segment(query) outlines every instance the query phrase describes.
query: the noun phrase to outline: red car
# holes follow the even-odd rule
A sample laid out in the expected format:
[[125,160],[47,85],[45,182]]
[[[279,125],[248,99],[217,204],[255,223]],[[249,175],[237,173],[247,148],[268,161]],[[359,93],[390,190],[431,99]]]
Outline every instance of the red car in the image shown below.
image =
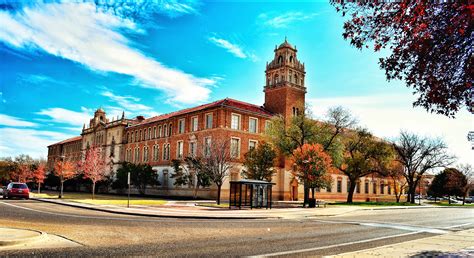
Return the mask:
[[3,198],[10,198],[15,197],[29,199],[29,190],[28,186],[24,183],[15,183],[11,182],[6,188],[3,193]]

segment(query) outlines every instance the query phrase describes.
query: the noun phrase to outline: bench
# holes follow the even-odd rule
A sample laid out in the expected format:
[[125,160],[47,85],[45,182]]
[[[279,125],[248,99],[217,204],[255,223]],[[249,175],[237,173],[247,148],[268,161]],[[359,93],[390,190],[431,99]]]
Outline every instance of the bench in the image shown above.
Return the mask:
[[318,207],[323,206],[325,209],[327,204],[325,201],[321,200],[317,200],[316,202],[316,206]]

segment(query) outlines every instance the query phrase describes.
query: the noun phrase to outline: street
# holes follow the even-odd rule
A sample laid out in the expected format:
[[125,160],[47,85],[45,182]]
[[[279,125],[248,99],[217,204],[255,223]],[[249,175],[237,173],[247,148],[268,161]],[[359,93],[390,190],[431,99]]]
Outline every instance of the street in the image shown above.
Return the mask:
[[474,210],[467,208],[443,208],[361,211],[341,216],[292,219],[242,220],[169,219],[119,215],[75,208],[29,200],[1,200],[0,205],[0,227],[11,227],[40,230],[50,234],[58,235],[81,244],[79,248],[19,250],[2,252],[3,255],[122,255],[160,255],[164,256],[207,255],[215,256],[232,255],[240,256],[263,255],[313,255],[317,256],[337,254],[442,234],[447,231],[453,231],[473,228]]

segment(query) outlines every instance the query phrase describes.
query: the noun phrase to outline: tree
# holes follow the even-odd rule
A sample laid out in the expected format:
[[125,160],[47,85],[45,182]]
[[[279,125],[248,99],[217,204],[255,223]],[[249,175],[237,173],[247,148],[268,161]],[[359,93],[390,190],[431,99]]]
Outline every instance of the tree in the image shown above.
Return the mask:
[[244,178],[258,180],[265,180],[271,183],[272,177],[275,172],[273,168],[276,157],[276,153],[273,149],[271,145],[265,142],[262,142],[255,148],[250,149],[244,156],[243,164],[247,169],[242,171],[242,175]]
[[464,193],[464,188],[467,183],[467,179],[465,175],[458,170],[454,168],[446,168],[441,172],[436,175],[432,183],[429,188],[429,193],[437,197],[441,197],[445,195],[449,195],[449,203],[451,203],[451,199],[450,196],[462,196]]
[[101,148],[97,147],[92,147],[86,150],[84,160],[80,162],[80,167],[83,173],[84,179],[90,179],[92,182],[92,199],[95,199],[95,191],[96,183],[105,179],[110,175],[110,171],[108,167],[107,161],[103,153]]
[[356,184],[360,178],[368,175],[381,172],[380,168],[384,166],[388,163],[392,153],[388,144],[376,139],[365,129],[358,129],[354,132],[349,133],[345,140],[345,150],[342,164],[337,168],[348,177],[350,183],[347,200],[348,203],[352,203],[354,191],[356,187]]
[[296,175],[300,182],[304,183],[308,188],[312,189],[312,197],[314,200],[314,189],[317,188],[328,187],[332,183],[332,179],[329,173],[333,170],[331,157],[324,151],[322,145],[318,144],[305,144],[300,148],[295,149],[293,156],[293,161],[296,167]]
[[414,89],[414,93],[418,93],[419,97],[413,104],[424,108],[428,111],[449,116],[453,116],[463,105],[469,107],[472,103],[470,99],[474,60],[472,53],[474,43],[472,29],[472,6],[469,1],[441,1],[437,2],[417,0],[413,1],[404,0],[400,1],[370,1],[349,3],[344,1],[334,1],[333,5],[344,15],[348,14],[352,17],[345,22],[343,35],[344,39],[350,40],[350,44],[359,49],[369,48],[369,44],[373,44],[375,52],[387,47],[391,53],[388,57],[380,58],[379,64],[381,69],[385,70],[387,80],[404,80],[407,86]]
[[392,181],[393,188],[395,197],[396,197],[396,202],[399,203],[402,195],[403,191],[407,184],[406,180],[404,180],[404,172],[403,167],[393,156],[393,160],[391,157],[389,161],[384,164],[381,164],[381,166],[379,174],[380,174],[385,177],[389,177]]
[[216,184],[217,188],[217,204],[220,205],[221,188],[223,183],[229,172],[232,167],[231,162],[230,144],[230,140],[222,139],[213,139],[212,145],[204,147],[208,149],[202,159],[203,168],[202,166],[203,173],[207,174],[212,182]]
[[77,174],[77,169],[76,165],[72,162],[67,160],[58,160],[55,164],[54,169],[54,173],[58,178],[59,176],[60,188],[60,192],[58,198],[62,198],[63,194],[64,182],[75,177]]
[[174,185],[180,185],[178,186],[187,185],[191,185],[193,189],[193,198],[197,198],[198,189],[201,187],[207,187],[211,185],[210,176],[204,168],[204,164],[202,158],[198,157],[193,157],[189,156],[184,159],[184,164],[182,160],[176,159],[172,160],[172,165],[174,172],[170,177],[175,179]]
[[474,171],[473,167],[469,164],[461,164],[457,169],[464,175],[466,179],[466,183],[462,188],[463,196],[462,194],[463,200],[463,206],[465,203],[465,197],[469,194],[472,189],[474,189]]
[[397,154],[397,160],[404,166],[404,176],[406,180],[408,188],[408,193],[407,200],[412,203],[415,203],[415,194],[416,188],[423,175],[428,171],[437,168],[446,167],[453,163],[454,157],[447,153],[447,146],[441,139],[437,138],[420,137],[418,135],[402,131],[396,141],[392,144]]
[[127,186],[127,177],[130,172],[130,183],[135,187],[141,195],[145,195],[147,187],[149,186],[159,185],[157,173],[150,165],[146,164],[136,164],[128,162],[123,162],[118,170],[117,169],[116,179],[112,186],[115,188],[123,188]]
[[[279,154],[289,157],[293,155],[295,149],[300,148],[305,144],[313,144],[318,143],[323,146],[323,150],[331,156],[333,165],[339,165],[342,160],[343,147],[341,139],[344,131],[354,126],[356,121],[352,116],[349,111],[341,107],[334,107],[330,108],[325,116],[325,121],[319,122],[314,120],[308,107],[304,107],[305,112],[300,113],[292,117],[288,124],[283,116],[277,116],[272,119],[269,127],[266,133],[269,140],[272,144],[279,152]],[[308,202],[309,194],[309,190],[308,186],[304,185],[304,207]]]
[[44,181],[46,177],[46,165],[44,161],[41,161],[36,164],[32,174],[33,178],[33,179],[38,185],[38,193],[40,193],[41,185]]

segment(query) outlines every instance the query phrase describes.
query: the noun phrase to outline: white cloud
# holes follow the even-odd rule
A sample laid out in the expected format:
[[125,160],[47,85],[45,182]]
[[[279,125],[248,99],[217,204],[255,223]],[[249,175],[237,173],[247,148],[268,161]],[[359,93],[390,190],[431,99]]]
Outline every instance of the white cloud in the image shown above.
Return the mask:
[[230,53],[235,56],[239,58],[245,59],[249,59],[253,61],[258,61],[258,57],[255,54],[246,52],[242,47],[225,39],[212,36],[213,37],[209,37],[209,41],[216,45],[217,46],[227,50]]
[[263,13],[258,16],[258,19],[260,23],[266,26],[274,28],[286,28],[295,22],[311,20],[312,19],[316,16],[320,14],[314,13],[306,14],[302,12],[291,11],[282,14],[268,13]]
[[62,108],[51,108],[43,109],[36,114],[47,116],[51,118],[51,122],[58,123],[63,123],[75,126],[83,126],[84,123],[87,124],[92,116],[93,116],[89,110],[83,107],[82,107],[80,112],[78,112]]
[[116,95],[110,91],[105,91],[101,93],[101,95],[107,97],[111,100],[115,102],[121,107],[124,109],[129,110],[133,110],[138,112],[143,111],[147,111],[153,109],[150,107],[142,104],[136,103],[141,100],[140,99],[132,96],[122,96]]
[[[208,86],[214,85],[215,81],[209,78],[200,78],[176,69],[170,68],[152,58],[148,57],[140,51],[130,46],[128,39],[119,32],[123,30],[139,33],[143,32],[133,21],[96,8],[93,3],[53,3],[25,7],[20,11],[13,13],[5,11],[0,11],[0,40],[13,47],[28,50],[41,50],[53,55],[61,57],[82,64],[90,69],[105,72],[113,72],[131,76],[140,81],[142,87],[147,87],[165,91],[172,101],[183,103],[195,103],[207,100],[210,93]],[[182,6],[183,11],[187,8]]]
[[[30,122],[22,120],[22,119],[7,115],[3,114],[0,114],[0,125],[6,126],[21,127],[34,127],[38,125],[35,123]],[[1,93],[0,95],[1,97]]]
[[2,156],[15,156],[21,154],[27,154],[35,158],[46,158],[47,154],[47,146],[54,143],[78,135],[72,135],[49,131],[45,131],[30,129],[6,128],[0,128],[0,145],[0,152]]
[[360,124],[368,128],[374,135],[385,138],[392,139],[398,136],[400,130],[404,130],[422,135],[433,137],[442,137],[448,145],[450,152],[458,157],[460,163],[469,163],[474,165],[474,150],[471,150],[471,146],[467,139],[467,132],[474,130],[474,116],[466,111],[459,112],[456,119],[451,119],[444,116],[428,113],[424,110],[420,108],[412,108],[412,103],[413,95],[399,95],[376,95],[353,97],[319,98],[308,100],[312,107],[314,114],[319,117],[323,117],[329,107],[340,105],[349,109],[358,119]]

